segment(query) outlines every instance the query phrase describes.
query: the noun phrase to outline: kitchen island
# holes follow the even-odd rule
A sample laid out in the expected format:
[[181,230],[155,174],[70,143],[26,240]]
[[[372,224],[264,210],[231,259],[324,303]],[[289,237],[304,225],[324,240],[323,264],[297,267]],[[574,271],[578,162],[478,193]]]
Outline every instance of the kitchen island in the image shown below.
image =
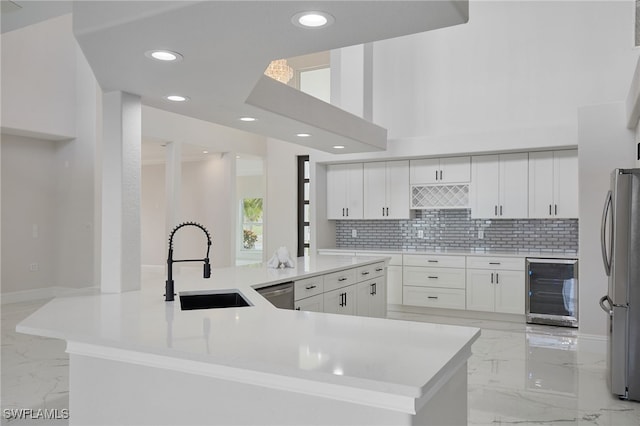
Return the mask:
[[380,257],[313,256],[298,259],[296,268],[273,270],[262,265],[214,269],[210,280],[201,279],[199,270],[185,269],[175,277],[177,291],[236,290],[248,300],[250,307],[182,311],[179,300],[164,302],[164,278],[161,272],[144,277],[141,291],[55,299],[19,324],[18,332],[66,340],[70,361],[70,424],[194,425],[203,424],[467,424],[467,360],[471,354],[471,345],[480,335],[479,329],[353,316],[277,309],[260,296],[254,289],[267,285],[333,273],[349,268],[371,265],[386,260]]

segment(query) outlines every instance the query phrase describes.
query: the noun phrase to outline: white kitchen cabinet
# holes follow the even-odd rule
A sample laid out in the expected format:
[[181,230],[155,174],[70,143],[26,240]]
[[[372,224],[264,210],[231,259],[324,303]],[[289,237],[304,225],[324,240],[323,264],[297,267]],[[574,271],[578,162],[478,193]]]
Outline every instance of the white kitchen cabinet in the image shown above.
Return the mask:
[[466,261],[464,256],[442,255],[423,254],[417,255],[404,255],[403,262],[403,304],[407,305],[456,309],[465,309],[465,292],[466,282],[465,267]]
[[578,218],[578,161],[577,150],[563,150],[558,151],[530,152],[529,157],[529,218]]
[[387,268],[387,280],[386,284],[387,298],[387,304],[403,304],[403,289],[402,285],[403,275],[403,270],[402,266],[389,265]]
[[525,284],[524,259],[520,258],[476,257],[467,257],[466,309],[470,310],[517,314],[525,314]]
[[351,286],[344,287],[324,293],[324,298],[323,302],[324,306],[324,312],[349,315],[355,315],[356,313],[357,302],[356,285],[349,285]]
[[528,218],[528,153],[517,153],[515,154],[487,155],[472,157],[471,202],[471,214],[473,218]]
[[356,297],[357,302],[356,313],[358,316],[362,316],[384,318],[386,315],[386,297],[385,292],[384,277],[383,276],[361,282],[356,285],[357,296]]
[[295,310],[303,311],[320,312],[324,312],[324,294],[317,294],[317,295],[298,300],[295,301],[294,306]]
[[340,164],[327,166],[327,219],[363,219],[363,166],[361,162],[356,164]]
[[366,163],[363,165],[364,181],[364,219],[408,219],[410,215],[409,203],[410,199],[409,174],[409,161],[389,161],[387,162],[380,162]]
[[452,157],[410,160],[410,184],[435,184],[458,183],[470,182],[470,157]]

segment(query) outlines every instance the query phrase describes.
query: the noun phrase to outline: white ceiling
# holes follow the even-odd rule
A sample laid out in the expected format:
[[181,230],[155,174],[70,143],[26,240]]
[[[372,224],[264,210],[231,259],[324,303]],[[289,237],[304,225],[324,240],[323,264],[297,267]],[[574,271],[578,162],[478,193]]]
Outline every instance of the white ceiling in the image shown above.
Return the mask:
[[[287,58],[416,33],[466,22],[468,18],[468,0],[415,1],[313,1],[237,1],[73,1],[74,33],[103,90],[119,90],[140,95],[144,104],[196,118],[332,152],[332,145],[346,145],[345,153],[386,149],[386,130],[301,92],[263,76],[264,70],[272,59]],[[303,10],[322,10],[336,18],[332,26],[320,29],[304,29],[292,24],[291,17]],[[165,49],[179,52],[185,59],[176,63],[162,63],[148,59],[144,53],[153,49]],[[172,103],[163,98],[170,94],[182,94],[191,98],[187,103]],[[259,119],[252,123],[239,122],[238,117],[247,115]],[[304,139],[296,137],[295,133],[310,133],[312,137]],[[64,2],[24,2],[29,3],[60,3],[60,10],[64,10]]]

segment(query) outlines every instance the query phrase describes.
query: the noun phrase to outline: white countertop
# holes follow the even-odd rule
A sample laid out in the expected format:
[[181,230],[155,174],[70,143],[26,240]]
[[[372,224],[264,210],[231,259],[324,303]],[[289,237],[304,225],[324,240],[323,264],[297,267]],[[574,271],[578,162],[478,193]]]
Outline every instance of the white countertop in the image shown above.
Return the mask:
[[328,248],[318,250],[319,253],[327,252],[362,253],[409,254],[454,255],[479,256],[522,257],[547,258],[576,259],[579,257],[577,252],[573,251],[533,250],[502,250],[480,249],[403,249],[387,249],[373,248],[369,249],[361,248]]
[[175,302],[164,302],[164,268],[144,275],[141,291],[54,299],[16,326],[18,332],[68,340],[71,352],[218,377],[298,392],[347,399],[363,404],[378,405],[383,403],[395,409],[411,412],[411,402],[426,396],[470,356],[472,344],[481,332],[475,328],[276,309],[252,288],[376,262],[386,258],[340,256],[314,256],[299,259],[295,269],[274,270],[261,266],[233,267],[213,270],[211,279],[201,279],[201,268],[185,268],[174,277],[176,293],[187,290],[237,289],[254,305],[249,307],[180,311],[178,296]]

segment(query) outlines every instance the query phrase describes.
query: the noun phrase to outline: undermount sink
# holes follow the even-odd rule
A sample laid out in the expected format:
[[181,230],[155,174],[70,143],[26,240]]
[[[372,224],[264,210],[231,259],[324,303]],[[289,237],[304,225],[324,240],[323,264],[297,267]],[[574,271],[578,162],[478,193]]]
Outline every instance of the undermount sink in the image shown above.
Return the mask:
[[252,306],[239,291],[228,291],[222,290],[224,291],[198,291],[180,292],[179,296],[180,300],[181,310],[186,310],[209,309],[220,308],[241,307]]

